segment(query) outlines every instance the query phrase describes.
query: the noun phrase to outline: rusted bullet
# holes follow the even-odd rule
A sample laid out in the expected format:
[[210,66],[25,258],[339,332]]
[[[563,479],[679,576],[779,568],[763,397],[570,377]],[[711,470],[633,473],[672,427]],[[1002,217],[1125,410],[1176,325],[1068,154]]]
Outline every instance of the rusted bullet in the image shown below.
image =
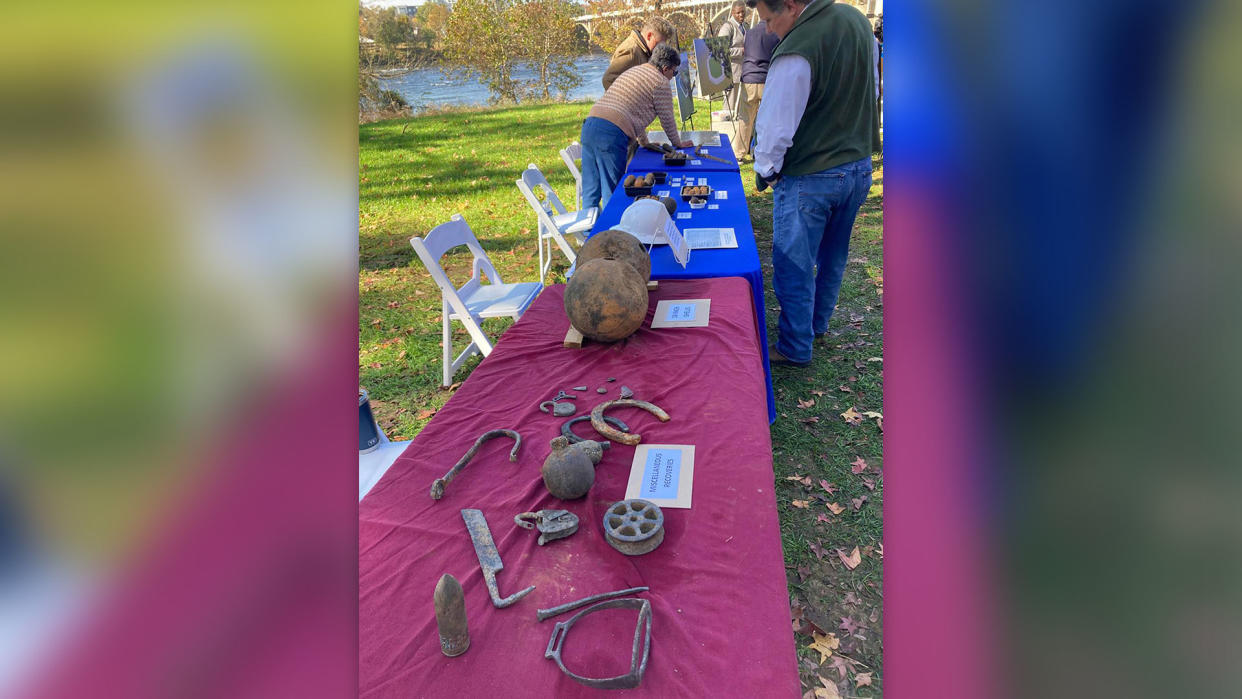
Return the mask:
[[454,657],[462,654],[468,650],[470,642],[462,587],[456,578],[450,574],[444,574],[437,584],[434,595],[435,610],[442,652],[447,656]]

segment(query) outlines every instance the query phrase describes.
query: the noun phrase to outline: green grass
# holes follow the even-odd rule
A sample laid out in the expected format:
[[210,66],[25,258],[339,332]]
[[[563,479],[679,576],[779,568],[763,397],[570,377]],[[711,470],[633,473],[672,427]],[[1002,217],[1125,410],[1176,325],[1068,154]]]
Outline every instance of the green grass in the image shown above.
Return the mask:
[[[528,163],[537,164],[564,200],[573,200],[573,183],[557,152],[577,137],[590,103],[559,103],[433,114],[360,125],[360,383],[370,391],[377,419],[392,440],[413,438],[452,393],[440,389],[440,295],[407,241],[460,212],[468,220],[505,281],[528,281],[537,276],[532,212],[513,184]],[[811,623],[841,640],[837,655],[849,658],[846,680],[841,680],[831,658],[821,664],[818,652],[806,648],[813,638],[800,632],[797,637],[804,690],[820,685],[817,675],[837,681],[843,696],[880,696],[882,687],[882,431],[873,417],[851,426],[840,415],[847,410],[882,413],[882,361],[868,361],[882,355],[882,161],[877,159],[873,188],[856,224],[846,274],[827,344],[818,344],[809,369],[776,368],[773,378],[779,416],[771,431],[780,517],[791,604],[801,612],[805,631]],[[771,195],[748,188],[748,201],[765,272],[769,337],[775,338],[779,310],[771,289]],[[459,282],[469,274],[469,256],[465,253],[444,260],[451,278]],[[848,553],[857,545],[864,556],[856,570],[846,569],[835,549]],[[562,280],[566,262],[557,251],[550,281]],[[852,635],[840,628],[843,616],[865,626]],[[496,337],[511,321],[493,320],[483,326]],[[865,474],[853,474],[850,465],[859,455],[869,464]],[[872,686],[856,687],[856,674],[872,672]],[[453,345],[459,352],[468,341],[458,324]],[[696,123],[703,129],[706,103],[700,103]],[[824,479],[836,489],[830,496],[817,482]],[[787,479],[797,475],[811,478],[811,486]],[[829,503],[847,508],[836,516],[826,508]],[[464,381],[476,357],[455,378]],[[850,500],[865,496],[867,500],[856,510]],[[865,486],[863,477],[873,479],[874,491]]]

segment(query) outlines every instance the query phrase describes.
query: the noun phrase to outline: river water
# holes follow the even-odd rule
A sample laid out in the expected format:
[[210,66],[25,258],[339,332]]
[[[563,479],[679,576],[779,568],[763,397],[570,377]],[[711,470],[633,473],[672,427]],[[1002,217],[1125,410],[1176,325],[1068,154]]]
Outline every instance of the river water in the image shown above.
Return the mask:
[[[471,78],[459,78],[437,67],[419,69],[395,78],[379,80],[382,88],[396,91],[407,101],[415,113],[430,108],[451,106],[487,105],[489,92],[486,86]],[[603,95],[601,80],[609,62],[609,56],[601,54],[587,54],[573,61],[576,71],[583,79],[581,85],[568,93],[568,98],[572,100],[595,99]],[[527,66],[520,66],[513,72],[516,80],[532,80],[538,74]]]

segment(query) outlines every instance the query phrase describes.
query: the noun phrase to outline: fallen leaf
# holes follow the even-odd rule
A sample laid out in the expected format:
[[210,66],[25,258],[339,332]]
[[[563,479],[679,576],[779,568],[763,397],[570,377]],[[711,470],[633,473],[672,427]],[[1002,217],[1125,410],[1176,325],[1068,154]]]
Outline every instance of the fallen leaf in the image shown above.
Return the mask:
[[855,510],[859,510],[863,504],[867,501],[867,496],[863,495],[858,498],[853,498],[851,501]]
[[839,655],[834,655],[831,664],[838,672],[840,678],[845,679],[849,665],[849,661]]
[[861,555],[858,547],[855,546],[851,553],[847,555],[842,549],[837,549],[836,551],[839,557],[846,567],[851,570],[855,569],[861,562]]
[[866,461],[859,455],[853,462],[851,462],[853,474],[861,474],[867,469],[868,465]]
[[833,633],[825,634],[813,632],[813,642],[806,647],[815,650],[821,654],[821,663],[833,655],[833,651],[839,647],[839,641]]
[[860,673],[856,675],[854,679],[857,687],[866,686],[871,685],[872,681],[871,673]]
[[852,635],[860,628],[860,624],[849,617],[840,617],[842,623],[838,626],[846,633]]
[[877,547],[877,551],[878,555],[882,558],[884,557],[884,547],[882,542],[880,543],[879,543]]
[[844,604],[850,604],[857,605],[861,604],[861,599],[857,596],[855,592],[851,591],[847,592],[844,598]]
[[800,578],[800,582],[805,580],[811,573],[809,567],[798,567],[796,571]]
[[373,369],[378,369],[382,368],[382,364],[378,362],[373,362],[369,364],[369,367]]
[[816,555],[817,559],[821,559],[826,553],[819,541],[815,541],[817,542],[808,544],[808,546],[815,555]]
[[417,419],[422,420],[428,419],[436,414],[437,410],[422,410],[417,415]]
[[882,419],[884,415],[880,412],[872,411],[867,411],[863,413],[864,417],[876,419]]
[[797,404],[799,408],[804,409],[812,407],[815,405],[814,399],[805,401],[798,399]]
[[871,357],[866,360],[869,362],[882,362],[884,358],[880,357]]
[[862,417],[852,406],[840,415],[848,423],[854,425],[862,424]]
[[874,491],[876,484],[874,480],[868,477],[863,477],[862,481],[865,487],[866,487],[870,490]]
[[819,417],[815,416],[798,420],[805,424],[814,424],[819,422]]
[[797,482],[801,482],[804,477],[799,474],[795,474],[791,476],[785,477],[785,480],[793,481]]
[[826,522],[824,523],[830,522],[830,519],[825,515],[821,513],[820,512],[817,516],[817,521],[820,522]]
[[837,503],[829,503],[825,506],[835,515],[839,515],[847,509]]
[[852,393],[853,391],[851,388],[846,385],[840,385],[837,389],[843,392]]
[[805,509],[809,507],[809,500],[793,500],[792,503],[793,506],[798,508]]
[[823,391],[817,390],[813,390],[810,392],[814,395],[819,396],[823,396],[825,392]]
[[815,689],[815,697],[818,699],[840,699],[839,691],[836,685],[823,677],[822,675],[816,675],[823,686]]
[[374,326],[378,326],[382,323],[382,319],[378,318],[374,318],[370,323],[370,325]]
[[401,350],[395,359],[399,360],[404,359],[407,355],[407,350]]
[[835,489],[833,485],[825,480],[821,479],[818,484],[829,494],[835,493]]

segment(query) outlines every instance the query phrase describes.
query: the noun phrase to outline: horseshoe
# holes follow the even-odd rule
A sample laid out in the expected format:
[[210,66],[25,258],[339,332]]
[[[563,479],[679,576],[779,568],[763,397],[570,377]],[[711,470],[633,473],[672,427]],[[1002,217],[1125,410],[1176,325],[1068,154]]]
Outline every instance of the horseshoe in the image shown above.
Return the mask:
[[[574,418],[564,423],[561,429],[562,435],[572,444],[586,440],[572,432],[572,426],[578,422],[590,420],[592,416],[586,414]],[[604,421],[614,426],[622,432],[628,432],[630,428],[622,421],[614,417],[604,416]],[[611,442],[604,441],[600,442],[602,449],[607,449],[611,447]]]
[[613,407],[634,407],[646,410],[654,415],[662,422],[668,422],[671,418],[663,409],[649,402],[631,399],[616,399],[618,400],[607,401],[595,406],[590,414],[592,426],[599,434],[611,440],[630,446],[638,445],[641,441],[641,434],[624,434],[612,428],[605,423],[603,414],[606,409]]

